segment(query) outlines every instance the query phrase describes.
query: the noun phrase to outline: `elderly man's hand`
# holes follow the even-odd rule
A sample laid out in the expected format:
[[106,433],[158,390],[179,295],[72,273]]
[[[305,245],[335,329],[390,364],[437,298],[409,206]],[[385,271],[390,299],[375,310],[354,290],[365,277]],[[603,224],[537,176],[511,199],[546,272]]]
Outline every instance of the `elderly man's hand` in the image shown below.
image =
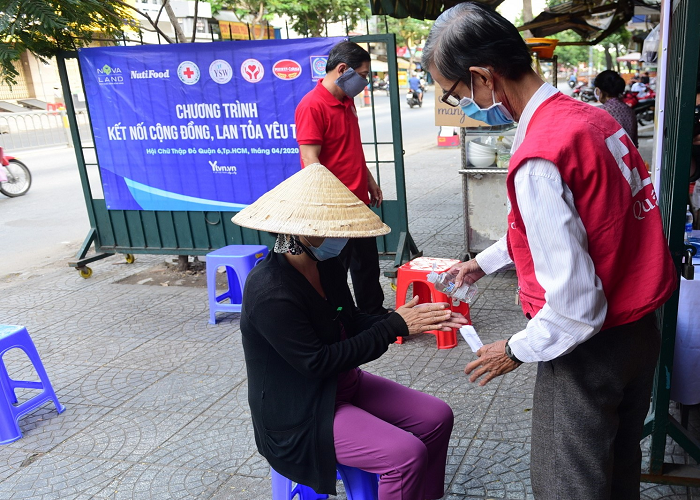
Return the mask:
[[478,359],[469,363],[465,368],[464,372],[468,375],[471,373],[470,382],[474,382],[484,375],[478,385],[483,386],[495,377],[502,375],[514,370],[520,365],[512,360],[506,355],[505,350],[506,341],[502,340],[482,346],[477,352]]
[[456,275],[455,284],[459,288],[464,282],[470,285],[477,281],[486,274],[480,267],[475,259],[471,259],[471,260],[453,265],[448,271],[449,273]]

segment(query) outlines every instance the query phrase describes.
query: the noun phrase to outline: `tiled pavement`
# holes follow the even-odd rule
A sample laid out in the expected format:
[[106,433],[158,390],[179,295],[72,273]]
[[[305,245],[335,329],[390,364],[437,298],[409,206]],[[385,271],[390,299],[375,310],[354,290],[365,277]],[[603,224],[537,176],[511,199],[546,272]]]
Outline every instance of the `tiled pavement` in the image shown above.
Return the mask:
[[[94,276],[85,281],[67,267],[51,266],[0,279],[4,323],[27,325],[66,411],[59,416],[49,404],[21,419],[24,438],[0,448],[0,499],[256,499],[270,500],[269,468],[255,450],[246,397],[246,377],[240,339],[238,314],[221,315],[217,326],[209,325],[206,293],[204,289],[117,284],[117,280],[156,265],[163,257],[139,255],[135,264],[127,265],[117,256],[93,264]],[[432,335],[412,337],[404,345],[393,345],[382,358],[366,366],[367,370],[441,397],[451,405],[457,417],[449,453],[446,481],[449,500],[482,499],[533,499],[529,482],[530,414],[535,367],[528,364],[482,388],[469,383],[461,370],[474,357],[464,342],[450,350],[437,350]],[[429,150],[406,158],[410,228],[419,247],[429,256],[456,258],[462,251],[462,212],[458,154],[453,150]],[[480,280],[480,295],[472,309],[472,321],[485,342],[497,340],[523,327],[525,322],[512,297],[517,283],[510,272]],[[700,500],[700,491],[679,487],[643,484],[642,499]],[[4,358],[12,376],[30,378],[31,370],[22,356],[13,351]],[[669,443],[668,458],[680,463],[688,460],[680,449]],[[382,278],[389,306],[395,297],[387,278]],[[694,412],[691,424],[696,435],[700,434],[700,420]]]

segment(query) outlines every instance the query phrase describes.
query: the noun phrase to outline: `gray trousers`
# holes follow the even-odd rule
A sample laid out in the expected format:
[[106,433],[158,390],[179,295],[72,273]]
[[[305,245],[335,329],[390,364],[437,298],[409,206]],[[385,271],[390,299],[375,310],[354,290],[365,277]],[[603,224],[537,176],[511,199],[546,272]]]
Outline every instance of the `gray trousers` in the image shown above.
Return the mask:
[[660,349],[660,337],[654,313],[638,321],[602,331],[566,355],[551,361],[539,363],[533,401],[531,456],[531,480],[536,500],[639,500],[641,457],[640,443],[644,420],[648,412],[654,372]]

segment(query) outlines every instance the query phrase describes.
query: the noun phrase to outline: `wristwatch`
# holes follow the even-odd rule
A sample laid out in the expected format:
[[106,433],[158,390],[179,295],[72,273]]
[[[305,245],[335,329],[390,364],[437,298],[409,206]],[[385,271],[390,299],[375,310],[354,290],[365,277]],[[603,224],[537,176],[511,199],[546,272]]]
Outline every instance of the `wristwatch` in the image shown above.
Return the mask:
[[518,364],[522,364],[522,361],[517,358],[513,353],[509,344],[510,338],[509,338],[505,345],[505,353],[509,359]]

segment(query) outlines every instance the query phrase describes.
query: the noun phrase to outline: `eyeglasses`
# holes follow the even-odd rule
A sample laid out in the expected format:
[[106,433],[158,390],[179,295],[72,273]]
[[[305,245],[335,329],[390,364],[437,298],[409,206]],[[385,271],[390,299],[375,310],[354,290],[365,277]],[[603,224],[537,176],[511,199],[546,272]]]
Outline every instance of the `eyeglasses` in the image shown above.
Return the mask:
[[439,98],[442,102],[450,106],[455,107],[459,106],[460,101],[460,97],[455,94],[454,95],[454,91],[460,82],[458,79],[448,91],[443,91],[443,95]]

